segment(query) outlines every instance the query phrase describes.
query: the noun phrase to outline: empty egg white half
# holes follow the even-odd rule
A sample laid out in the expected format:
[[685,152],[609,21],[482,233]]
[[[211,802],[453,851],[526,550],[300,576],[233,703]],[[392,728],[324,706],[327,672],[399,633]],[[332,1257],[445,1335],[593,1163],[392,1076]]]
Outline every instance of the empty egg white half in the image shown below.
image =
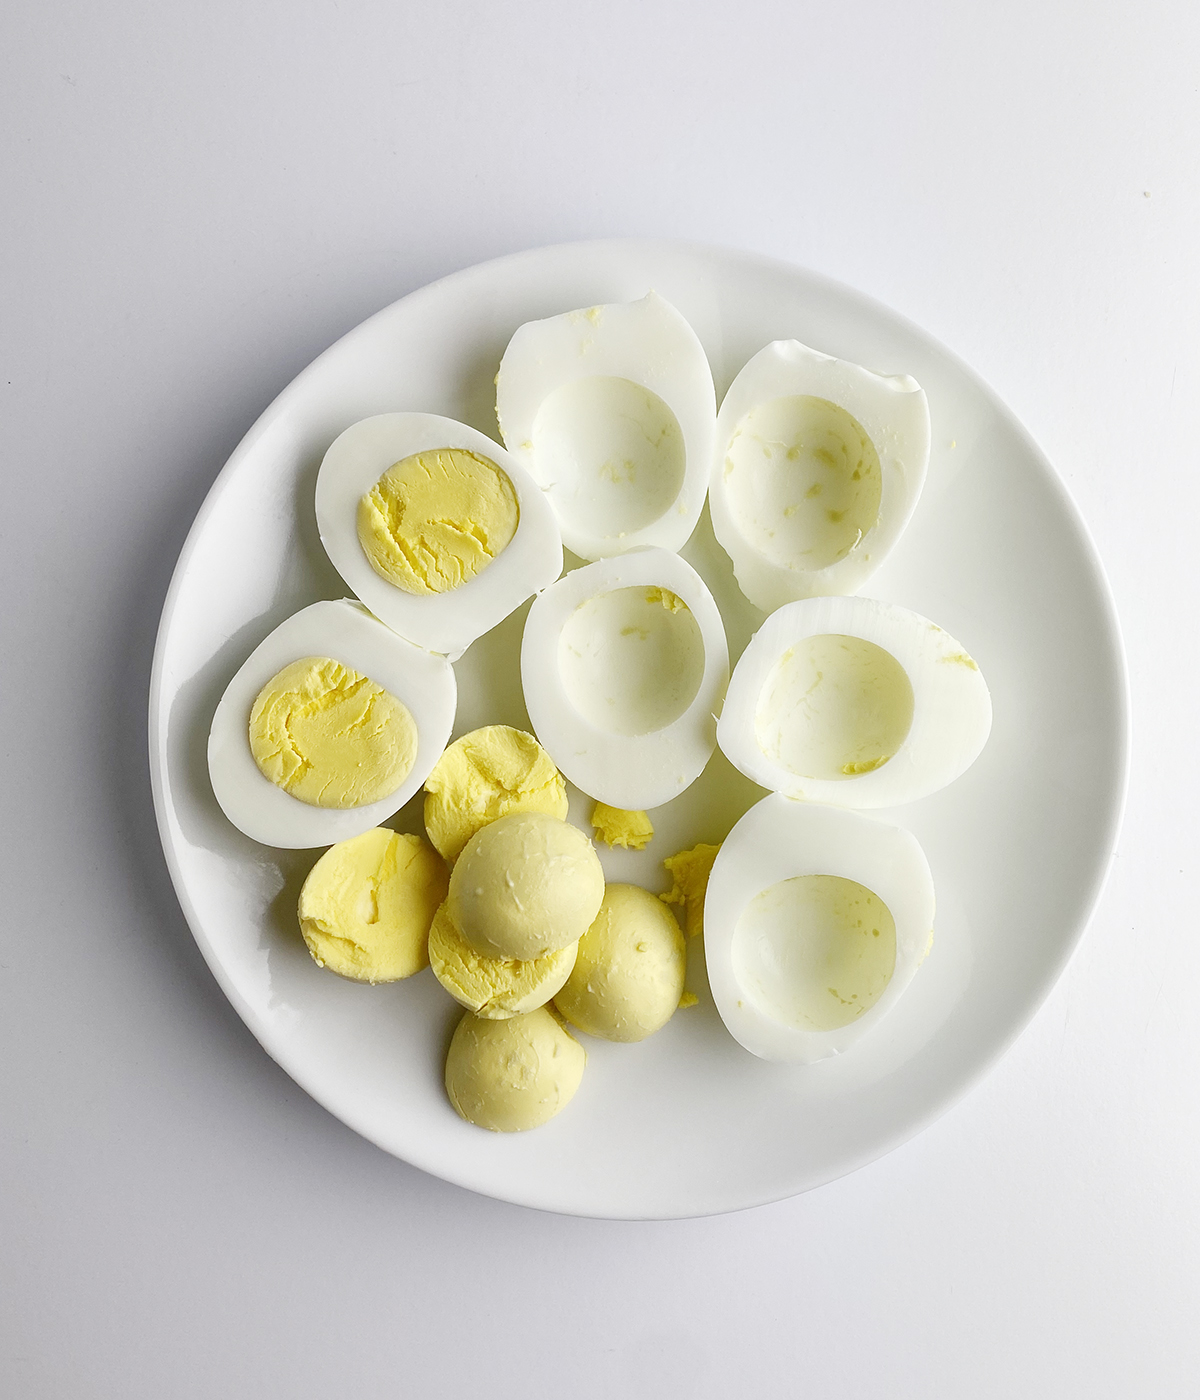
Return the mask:
[[629,810],[651,809],[674,798],[697,778],[716,747],[716,713],[728,682],[728,647],[717,606],[700,576],[676,554],[649,548],[570,571],[535,600],[527,618],[522,644],[521,671],[527,710],[536,735],[563,774],[587,794],[611,806]]
[[752,603],[767,612],[798,598],[855,592],[881,564],[909,520],[924,483],[930,451],[930,419],[925,393],[911,376],[886,377],[788,340],[772,342],[746,363],[729,388],[718,415],[710,507],[715,536],[730,557],[739,586]]
[[988,689],[976,662],[955,639],[927,619],[902,607],[858,597],[804,599],[776,610],[753,637],[733,672],[718,729],[718,743],[733,764],[760,785],[794,798],[864,809],[897,805],[934,793],[958,777],[975,760],[990,733],[992,710]]
[[[468,425],[433,414],[398,412],[363,419],[345,430],[327,450],[319,472],[316,490],[316,514],[321,540],[333,565],[354,594],[384,623],[416,645],[457,658],[475,639],[498,624],[528,598],[558,577],[562,568],[562,544],[557,524],[544,496],[527,471],[496,443]],[[504,549],[472,578],[443,593],[414,594],[394,585],[375,571],[360,544],[357,525],[358,503],[392,465],[416,454],[445,448],[463,449],[488,459],[509,478],[519,505],[519,519],[514,536]]]
[[[448,743],[456,711],[457,689],[451,663],[402,639],[353,600],[319,601],[286,619],[260,643],[230,681],[214,715],[207,748],[212,788],[224,813],[237,828],[254,840],[279,848],[307,848],[334,844],[381,824],[418,791]],[[381,801],[349,809],[330,809],[306,805],[261,774],[251,751],[248,732],[251,709],[262,688],[287,665],[309,656],[328,657],[369,678],[406,705],[416,725],[418,747],[414,765],[398,788]]]
[[732,1036],[752,1054],[773,1061],[809,1063],[843,1052],[880,1022],[911,982],[930,945],[935,911],[934,886],[927,861],[916,839],[906,830],[845,810],[797,802],[771,794],[743,816],[723,843],[709,878],[704,911],[705,956],[710,984],[719,1013]]
[[677,551],[694,530],[707,493],[715,420],[715,395],[709,362],[693,329],[672,305],[653,291],[638,301],[597,306],[521,325],[506,348],[497,377],[497,414],[504,443],[545,491],[559,523],[565,546],[587,560],[596,560],[648,545]]

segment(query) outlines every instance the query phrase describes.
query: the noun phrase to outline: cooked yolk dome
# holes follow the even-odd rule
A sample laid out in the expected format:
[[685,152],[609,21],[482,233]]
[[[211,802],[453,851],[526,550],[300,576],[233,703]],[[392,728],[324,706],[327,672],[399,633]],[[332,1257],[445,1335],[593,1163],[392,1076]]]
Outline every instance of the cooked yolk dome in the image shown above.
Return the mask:
[[503,1020],[488,1020],[466,1012],[452,1036],[445,1069],[445,1086],[451,1103],[462,1119],[494,1132],[524,1131],[544,1124],[567,1105],[579,1087],[587,1057],[583,1048],[548,1009],[542,1008]]
[[567,816],[568,804],[564,779],[550,757],[531,734],[505,725],[492,725],[467,733],[448,747],[426,780],[424,819],[428,837],[446,861],[454,862],[468,841],[478,830],[503,816],[520,811],[539,811],[562,820]]
[[420,971],[428,962],[426,943],[433,917],[446,892],[449,874],[442,859],[418,836],[377,828],[331,847],[315,864],[301,891],[298,908],[301,931],[315,962],[349,978],[373,983],[399,980]]
[[416,453],[392,465],[358,504],[358,534],[362,548],[375,572],[395,586],[413,594],[438,594],[454,589],[479,574],[507,547],[516,533],[520,512],[516,494],[508,475],[482,455],[463,449],[447,448]]
[[554,1004],[571,1023],[590,1034],[612,1041],[638,1042],[661,1028],[676,1010],[683,994],[686,965],[685,943],[676,919],[663,902],[645,889],[627,884],[609,884],[595,920],[581,939],[575,965]]
[[436,913],[429,934],[429,960],[437,980],[458,1002],[477,1015],[487,1019],[502,1019],[532,1011],[546,1004],[561,987],[575,962],[577,943],[533,960],[498,959],[485,957],[475,952],[454,925],[447,907],[444,903]]
[[366,677],[328,657],[306,657],[282,669],[260,691],[250,712],[249,741],[254,760],[263,775],[297,799],[312,806],[339,809],[355,808],[380,801],[398,788],[414,766],[418,746],[416,726],[410,711],[400,700]]
[[466,845],[454,866],[449,889],[449,912],[462,936],[476,952],[495,958],[535,959],[573,943],[586,931],[598,911],[604,894],[603,870],[588,838],[574,826],[541,812],[523,812],[507,815],[482,828]]
[[890,982],[896,963],[896,924],[890,910],[880,897],[858,882],[837,876],[816,874],[793,877],[757,893],[743,913],[733,934],[732,957],[738,979],[779,1023],[806,1031],[831,1031],[850,1024],[874,1005]]

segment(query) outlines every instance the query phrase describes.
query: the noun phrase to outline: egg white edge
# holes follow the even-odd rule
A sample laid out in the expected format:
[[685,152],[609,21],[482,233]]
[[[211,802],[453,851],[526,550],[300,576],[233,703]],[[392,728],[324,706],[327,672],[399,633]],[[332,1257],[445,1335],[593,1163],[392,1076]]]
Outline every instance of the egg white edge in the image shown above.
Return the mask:
[[[243,833],[262,844],[285,849],[313,848],[351,838],[391,817],[422,785],[448,743],[456,712],[457,684],[449,661],[400,638],[353,600],[319,601],[284,620],[259,644],[231,679],[214,713],[208,744],[209,773],[215,796],[225,815]],[[400,786],[384,799],[358,808],[338,810],[309,806],[266,779],[255,763],[248,739],[249,714],[262,687],[286,665],[309,655],[328,656],[369,677],[406,705],[416,724],[419,749],[412,769]],[[253,791],[263,811],[248,811],[240,794]]]
[[[428,413],[396,412],[361,419],[342,432],[326,452],[318,473],[315,500],[318,529],[326,553],[349,589],[387,626],[414,645],[457,659],[471,643],[508,617],[519,605],[559,577],[563,565],[562,540],[555,514],[532,475],[512,454],[484,434],[456,420]],[[469,450],[494,462],[509,477],[518,500],[519,520],[513,539],[478,575],[446,593],[410,594],[377,575],[362,548],[357,531],[358,503],[392,465],[410,455],[443,447]]]
[[[536,736],[564,775],[591,798],[625,810],[650,810],[678,796],[700,775],[716,747],[717,719],[729,679],[728,641],[718,607],[700,575],[676,554],[660,549],[642,549],[574,569],[536,598],[526,620],[521,652],[521,675],[527,710]],[[616,735],[593,726],[576,710],[563,685],[557,658],[562,630],[577,607],[590,598],[625,587],[663,587],[681,597],[696,619],[704,649],[704,669],[698,691],[685,712],[663,729],[636,736]],[[669,782],[645,776],[659,755],[676,773]],[[594,781],[593,767],[601,772],[602,782]]]
[[[619,377],[645,386],[665,402],[675,416],[684,438],[685,468],[681,490],[660,517],[617,540],[600,539],[559,522],[566,547],[586,560],[595,561],[645,547],[679,550],[696,528],[708,490],[716,422],[716,399],[711,367],[699,338],[682,313],[653,289],[640,299],[576,309],[520,325],[507,346],[497,376],[497,418],[506,447],[538,479],[530,446],[541,403],[554,391],[576,380],[599,376]],[[641,323],[650,316],[652,328],[675,342],[665,356]],[[631,319],[635,324],[628,336],[613,330]]]
[[[710,987],[723,1022],[738,1044],[760,1058],[779,1062],[811,1063],[842,1053],[875,1028],[909,986],[928,949],[935,918],[935,892],[928,862],[916,838],[908,830],[844,809],[794,801],[779,794],[770,794],[749,810],[732,829],[718,853],[710,875],[704,907],[705,957]],[[738,982],[733,965],[733,939],[738,920],[756,895],[782,881],[809,874],[833,875],[858,882],[873,891],[887,906],[896,924],[896,961],[889,984],[874,1005],[851,1024],[831,1031],[806,1031],[783,1024],[758,1005],[752,992]]]
[[[749,601],[768,612],[798,598],[856,592],[881,565],[910,521],[925,482],[930,454],[931,430],[928,402],[923,389],[909,376],[886,376],[812,349],[795,340],[779,340],[766,345],[743,366],[727,391],[718,413],[709,494],[710,512],[716,538],[732,561],[738,585]],[[873,442],[881,464],[881,496],[877,523],[844,558],[820,570],[788,569],[763,557],[741,533],[725,488],[725,458],[733,434],[746,415],[760,404],[795,395],[811,395],[838,404],[856,419]]]
[[[955,660],[970,654],[950,634],[919,614],[899,606],[861,597],[825,597],[794,601],[771,614],[748,644],[732,674],[717,732],[720,749],[734,766],[761,786],[796,799],[861,810],[909,803],[944,788],[969,768],[987,743],[992,723],[992,700],[981,670]],[[779,657],[799,642],[816,635],[846,635],[872,642],[894,657],[907,674],[913,690],[913,719],[907,736],[890,760],[876,770],[836,780],[801,777],[771,760],[757,744],[757,715],[760,695]],[[933,675],[933,685],[920,683],[925,674]]]

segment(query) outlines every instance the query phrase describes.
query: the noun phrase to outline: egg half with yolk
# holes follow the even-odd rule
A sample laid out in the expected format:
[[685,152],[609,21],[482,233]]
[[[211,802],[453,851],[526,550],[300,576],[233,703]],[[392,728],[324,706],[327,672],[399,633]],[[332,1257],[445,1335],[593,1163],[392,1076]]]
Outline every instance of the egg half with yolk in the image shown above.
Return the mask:
[[229,820],[248,836],[269,846],[306,849],[345,840],[384,822],[420,788],[448,742],[455,715],[457,691],[451,663],[400,638],[357,603],[343,600],[318,602],[285,620],[254,650],[229,683],[215,713],[208,742],[209,770],[215,796]]

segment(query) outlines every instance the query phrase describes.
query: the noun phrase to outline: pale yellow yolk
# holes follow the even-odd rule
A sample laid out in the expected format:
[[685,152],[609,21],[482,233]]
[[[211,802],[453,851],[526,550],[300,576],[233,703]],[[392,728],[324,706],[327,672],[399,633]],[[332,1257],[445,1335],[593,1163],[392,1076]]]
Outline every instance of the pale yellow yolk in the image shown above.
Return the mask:
[[390,583],[413,594],[439,594],[458,587],[484,570],[514,538],[519,520],[519,504],[510,479],[498,466],[474,452],[447,448],[419,453],[394,464],[359,502],[357,526],[360,543],[374,571]]
[[429,960],[435,975],[444,988],[463,1006],[485,1019],[502,1019],[532,1011],[545,1004],[561,987],[575,962],[577,944],[532,960],[498,959],[481,956],[465,941],[455,926],[444,903],[438,910],[429,933]]
[[505,725],[493,725],[468,733],[447,748],[426,781],[424,817],[428,837],[446,860],[453,862],[476,831],[503,816],[519,811],[538,811],[564,820],[568,809],[565,782],[552,760],[532,735]]
[[609,884],[596,918],[581,939],[574,968],[554,1003],[568,1021],[584,1031],[611,1041],[628,1042],[640,1041],[661,1028],[679,1006],[684,992],[686,957],[684,938],[672,913],[652,893],[633,885]]
[[405,704],[370,679],[329,658],[309,657],[294,662],[275,675],[259,693],[250,715],[249,740],[254,759],[262,774],[297,799],[315,807],[342,809],[364,806],[380,800],[396,790],[411,771],[417,754],[417,728]]
[[495,1132],[522,1131],[541,1125],[561,1111],[572,1099],[581,1081],[587,1057],[585,1051],[549,1009],[542,1008],[503,1020],[488,1020],[466,1012],[452,1036],[445,1069],[445,1085],[452,1107],[468,1122]]
[[592,810],[591,821],[597,839],[612,847],[631,848],[637,850],[643,850],[655,834],[653,826],[645,811],[628,811],[597,802]]
[[449,890],[449,911],[459,932],[475,951],[488,957],[527,960],[539,958],[575,942],[590,927],[604,896],[603,870],[589,839],[574,826],[540,812],[516,812],[485,826],[467,843],[453,869]]
[[658,897],[668,904],[683,904],[685,911],[685,927],[689,938],[703,934],[703,913],[708,881],[720,845],[700,844],[689,850],[683,851],[662,861],[664,868],[674,881],[670,891]]
[[392,981],[413,975],[427,965],[427,940],[434,914],[446,895],[449,874],[443,861],[422,838],[377,828],[331,847],[312,869],[302,889],[298,907],[300,928],[315,962],[346,977],[372,983]]

